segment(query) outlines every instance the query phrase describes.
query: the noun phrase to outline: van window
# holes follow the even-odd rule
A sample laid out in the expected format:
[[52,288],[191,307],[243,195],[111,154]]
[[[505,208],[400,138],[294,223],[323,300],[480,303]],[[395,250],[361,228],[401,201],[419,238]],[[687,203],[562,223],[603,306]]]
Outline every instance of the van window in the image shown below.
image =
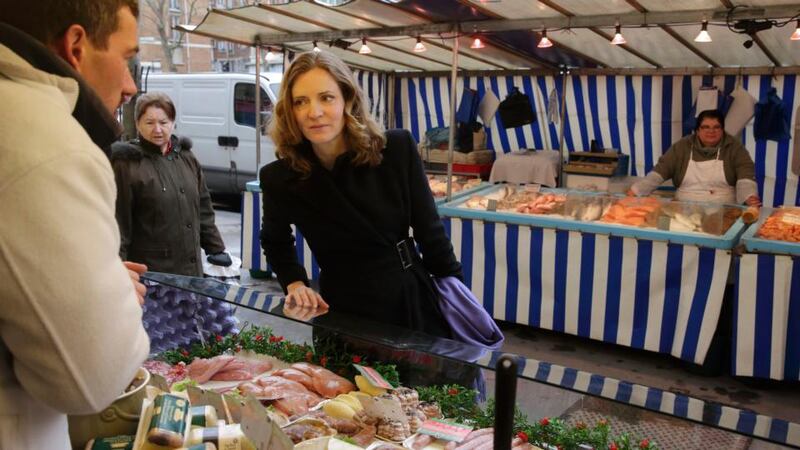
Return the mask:
[[[255,127],[255,83],[236,83],[234,90],[234,120],[237,124]],[[266,112],[271,114],[273,107],[272,102],[262,87],[260,94],[261,96],[261,111]]]

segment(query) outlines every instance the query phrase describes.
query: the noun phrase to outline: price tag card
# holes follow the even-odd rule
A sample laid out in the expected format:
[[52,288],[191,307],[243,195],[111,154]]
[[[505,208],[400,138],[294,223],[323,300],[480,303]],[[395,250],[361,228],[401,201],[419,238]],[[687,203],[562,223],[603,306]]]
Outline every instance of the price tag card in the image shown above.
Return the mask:
[[781,222],[792,225],[800,225],[800,215],[794,214],[796,213],[784,213],[781,218]]
[[408,422],[408,418],[402,408],[400,401],[396,397],[392,398],[373,397],[368,401],[363,402],[364,409],[369,416],[374,417],[379,417],[398,421],[405,424]]
[[236,397],[231,395],[225,394],[223,396],[223,400],[227,409],[231,416],[232,423],[240,423],[241,421],[242,411],[244,404],[240,397]]
[[420,433],[430,435],[436,438],[457,442],[463,441],[466,436],[472,431],[473,427],[466,425],[434,418],[426,421],[422,424],[418,431]]
[[170,388],[168,383],[164,377],[158,374],[151,374],[151,384],[156,387],[165,392],[170,392]]
[[383,378],[381,374],[371,367],[363,366],[356,364],[352,364],[368,382],[372,385],[379,388],[390,389],[395,389],[388,381]]
[[537,193],[540,192],[541,186],[542,185],[536,184],[527,184],[523,187],[525,191]]
[[267,450],[271,449],[270,442],[275,431],[274,423],[270,419],[265,409],[261,403],[253,397],[248,395],[245,400],[243,408],[241,410],[241,423],[242,431],[258,450]]
[[486,210],[489,211],[496,211],[498,202],[496,199],[488,199],[487,203],[487,207]]
[[212,406],[216,409],[218,416],[229,424],[234,423],[227,407],[221,394],[192,386],[187,387],[187,392],[191,405],[196,406],[203,406],[205,405]]

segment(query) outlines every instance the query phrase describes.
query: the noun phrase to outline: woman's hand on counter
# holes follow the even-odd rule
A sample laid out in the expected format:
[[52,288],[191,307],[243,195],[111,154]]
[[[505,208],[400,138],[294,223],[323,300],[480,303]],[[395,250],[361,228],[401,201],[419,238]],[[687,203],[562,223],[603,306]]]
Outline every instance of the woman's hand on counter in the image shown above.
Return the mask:
[[745,204],[748,206],[753,206],[760,207],[761,203],[760,198],[756,195],[751,195],[745,200]]
[[291,283],[287,287],[286,304],[309,308],[328,308],[328,304],[322,299],[321,295],[311,288],[307,286],[301,281]]
[[130,277],[136,292],[140,307],[144,302],[144,297],[146,293],[146,287],[140,280],[140,275],[144,274],[147,270],[147,266],[146,265],[128,261],[122,261],[128,271]]

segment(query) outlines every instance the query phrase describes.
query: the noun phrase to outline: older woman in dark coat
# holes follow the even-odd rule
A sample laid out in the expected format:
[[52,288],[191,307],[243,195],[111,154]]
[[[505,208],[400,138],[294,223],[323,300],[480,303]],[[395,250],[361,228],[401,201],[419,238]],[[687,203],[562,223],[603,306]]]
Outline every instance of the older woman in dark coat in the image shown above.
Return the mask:
[[175,106],[167,95],[160,93],[148,93],[139,97],[134,111],[139,139],[113,145],[111,160],[118,188],[116,215],[121,234],[120,254],[123,259],[144,263],[153,271],[202,277],[201,247],[209,256],[209,262],[221,265],[231,265],[230,256],[224,252],[225,246],[215,223],[211,200],[198,162],[191,150],[191,140],[179,138],[172,134],[175,117]]

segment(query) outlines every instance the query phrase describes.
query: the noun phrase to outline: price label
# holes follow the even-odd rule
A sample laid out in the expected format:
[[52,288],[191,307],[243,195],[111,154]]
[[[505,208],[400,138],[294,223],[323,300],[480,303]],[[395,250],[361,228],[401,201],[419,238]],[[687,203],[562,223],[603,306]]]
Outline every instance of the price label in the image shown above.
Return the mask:
[[489,211],[496,211],[497,209],[497,207],[498,201],[494,199],[488,199],[487,203],[487,207],[486,210]]
[[422,424],[418,431],[420,433],[430,435],[436,438],[450,441],[459,442],[463,441],[468,434],[472,431],[473,427],[466,425],[439,419],[429,419]]
[[527,184],[524,186],[524,190],[530,192],[538,193],[541,189],[541,185],[537,184]]
[[388,381],[383,378],[381,374],[371,367],[363,366],[356,364],[352,364],[368,382],[372,385],[379,388],[390,389],[395,389]]
[[[248,395],[241,410],[241,426],[245,435],[253,444],[257,450],[268,450],[274,448],[270,446],[274,433],[283,433],[279,430],[275,432],[274,423],[270,419],[265,409],[259,401]],[[275,441],[280,443],[280,440]]]
[[782,215],[781,220],[784,223],[792,225],[800,225],[800,215],[794,214],[790,214],[786,213]]

